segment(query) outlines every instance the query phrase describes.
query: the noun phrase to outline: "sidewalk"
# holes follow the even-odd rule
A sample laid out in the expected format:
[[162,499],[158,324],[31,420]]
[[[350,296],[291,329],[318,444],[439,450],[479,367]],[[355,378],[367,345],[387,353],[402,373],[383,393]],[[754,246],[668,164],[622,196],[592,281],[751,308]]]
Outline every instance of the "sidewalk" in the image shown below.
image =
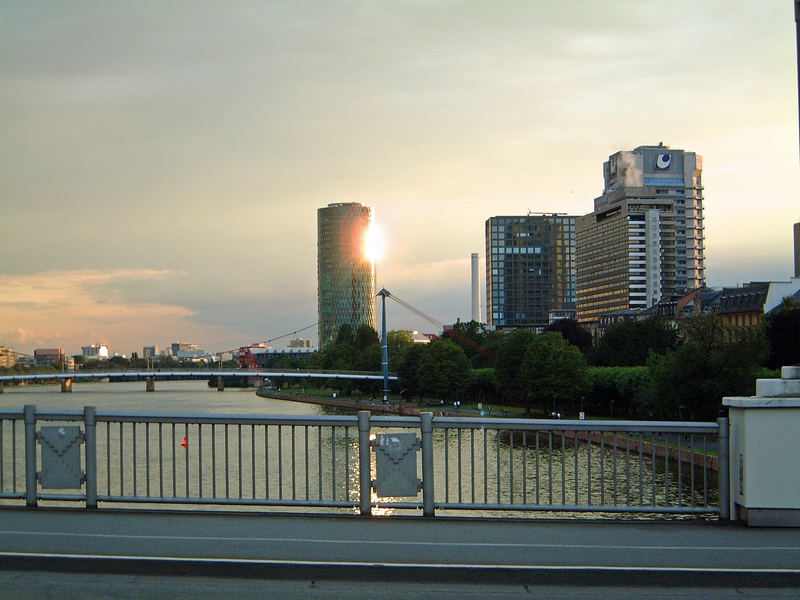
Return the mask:
[[784,586],[800,587],[800,529],[761,529],[712,522],[642,521],[553,521],[502,519],[337,516],[167,511],[145,511],[5,508],[0,511],[0,563],[3,569],[210,575],[288,579],[307,578],[329,580],[491,582],[562,585],[579,580],[583,585],[644,585],[691,586],[695,585]]

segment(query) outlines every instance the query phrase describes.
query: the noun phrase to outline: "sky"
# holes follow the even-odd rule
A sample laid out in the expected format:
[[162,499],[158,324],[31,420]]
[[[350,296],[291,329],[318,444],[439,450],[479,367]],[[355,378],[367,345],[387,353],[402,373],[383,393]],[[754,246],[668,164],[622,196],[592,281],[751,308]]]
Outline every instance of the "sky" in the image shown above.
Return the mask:
[[[316,292],[316,210],[333,202],[359,202],[372,206],[385,238],[385,257],[377,264],[378,284],[443,323],[470,318],[470,253],[484,254],[484,223],[489,216],[550,212],[587,214],[602,191],[602,164],[613,152],[661,143],[703,156],[707,284],[726,287],[753,280],[787,280],[793,273],[792,223],[800,221],[796,42],[792,1],[732,0],[430,1],[211,2],[5,0],[0,6],[0,344],[28,354],[36,347],[61,347],[73,355],[84,345],[103,342],[120,355],[177,341],[195,343],[216,352],[289,334],[315,338]],[[388,303],[387,328],[432,331],[433,327],[394,303]]]

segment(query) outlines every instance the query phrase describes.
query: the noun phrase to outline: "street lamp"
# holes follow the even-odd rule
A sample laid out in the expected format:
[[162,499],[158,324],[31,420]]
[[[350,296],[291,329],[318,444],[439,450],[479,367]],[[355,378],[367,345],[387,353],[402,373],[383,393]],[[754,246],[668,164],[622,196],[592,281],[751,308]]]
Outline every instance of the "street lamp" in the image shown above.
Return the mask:
[[383,385],[383,393],[382,404],[388,404],[389,389],[388,378],[388,346],[386,320],[386,297],[392,295],[383,287],[377,295],[382,297],[382,329],[381,333],[382,347],[382,363]]

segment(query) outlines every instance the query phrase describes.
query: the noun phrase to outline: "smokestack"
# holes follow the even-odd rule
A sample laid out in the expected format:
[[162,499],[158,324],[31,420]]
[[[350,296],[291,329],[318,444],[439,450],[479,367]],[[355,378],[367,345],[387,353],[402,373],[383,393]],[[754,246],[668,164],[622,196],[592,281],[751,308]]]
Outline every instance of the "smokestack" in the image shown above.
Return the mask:
[[481,322],[481,312],[479,290],[479,257],[478,253],[471,253],[471,296],[472,300],[471,304],[472,314],[472,321]]
[[800,222],[794,224],[793,228],[794,230],[794,277],[800,277]]

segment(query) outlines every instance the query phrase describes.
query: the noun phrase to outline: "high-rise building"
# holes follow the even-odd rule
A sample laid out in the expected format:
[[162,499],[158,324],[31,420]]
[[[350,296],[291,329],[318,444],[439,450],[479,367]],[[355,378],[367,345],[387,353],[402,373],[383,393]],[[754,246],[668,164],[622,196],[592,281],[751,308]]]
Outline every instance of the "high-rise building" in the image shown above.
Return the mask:
[[12,348],[8,348],[0,345],[0,367],[9,368],[14,367],[17,361],[17,355]]
[[659,145],[639,147],[632,151],[617,152],[604,163],[604,193],[594,201],[594,212],[577,218],[577,266],[578,270],[577,317],[580,322],[587,325],[598,322],[603,314],[623,310],[648,308],[663,299],[701,287],[705,284],[704,261],[702,158],[694,153]]
[[347,323],[355,330],[362,324],[367,324],[377,330],[376,307],[375,301],[376,291],[375,264],[366,251],[368,232],[373,220],[372,208],[356,203],[334,203],[318,210],[318,300],[319,344],[320,350],[334,340],[340,326]]
[[793,230],[794,238],[793,236],[794,246],[794,277],[800,277],[800,222],[793,224]]
[[486,259],[487,323],[499,329],[524,327],[543,328],[549,324],[549,311],[562,308],[576,301],[575,226],[576,217],[559,214],[531,214],[524,216],[500,216],[488,218],[485,225]]

